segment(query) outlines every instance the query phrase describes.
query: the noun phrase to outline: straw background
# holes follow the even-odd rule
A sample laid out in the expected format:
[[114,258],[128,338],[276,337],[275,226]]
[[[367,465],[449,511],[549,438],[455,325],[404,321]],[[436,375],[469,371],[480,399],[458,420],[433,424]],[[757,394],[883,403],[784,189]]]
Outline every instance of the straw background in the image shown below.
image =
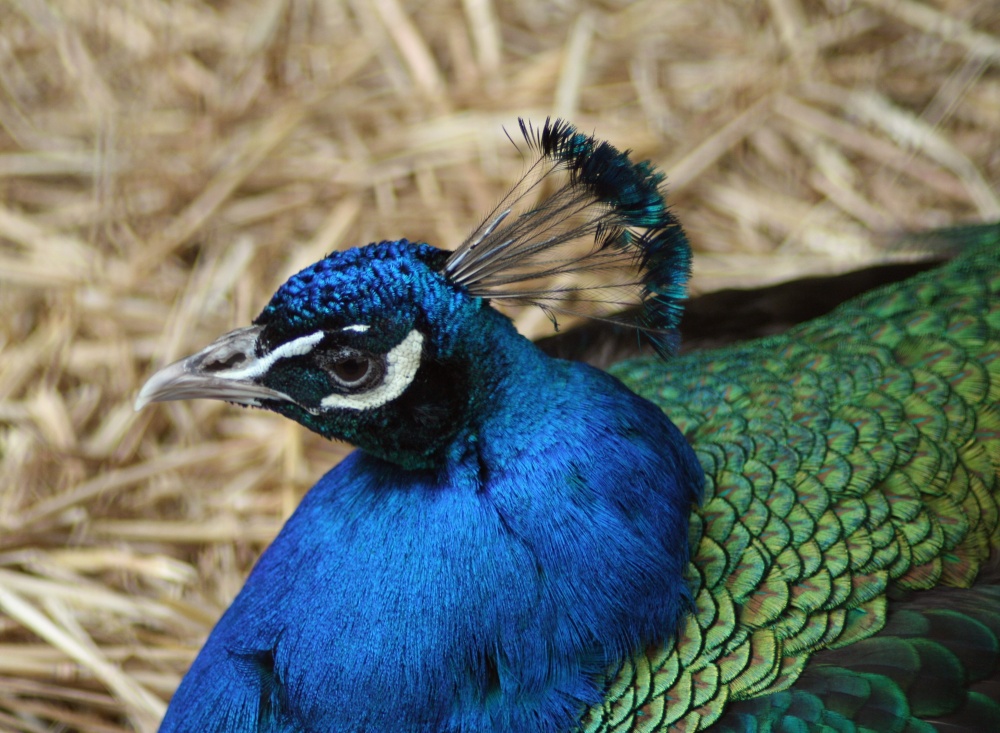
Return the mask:
[[[558,114],[666,169],[673,208],[686,224],[696,251],[695,291],[847,269],[893,256],[880,234],[1000,217],[1000,7],[995,0],[737,0],[606,2],[515,0],[0,0],[0,731],[154,731],[179,679],[258,556],[310,485],[346,451],[274,415],[211,402],[171,403],[133,414],[134,394],[152,371],[252,319],[285,277],[332,250],[398,236],[454,247],[521,171],[522,160],[503,134],[521,115],[537,122]],[[530,335],[547,332],[543,315],[525,311],[517,322]]]

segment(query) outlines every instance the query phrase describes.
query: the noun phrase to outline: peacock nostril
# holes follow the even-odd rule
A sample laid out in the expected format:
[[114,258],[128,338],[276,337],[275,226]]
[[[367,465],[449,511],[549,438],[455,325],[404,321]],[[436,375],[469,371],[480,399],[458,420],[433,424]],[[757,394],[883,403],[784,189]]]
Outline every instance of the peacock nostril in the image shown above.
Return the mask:
[[202,369],[207,372],[214,372],[223,371],[232,368],[241,364],[246,360],[246,355],[235,353],[227,358],[207,359],[202,363]]

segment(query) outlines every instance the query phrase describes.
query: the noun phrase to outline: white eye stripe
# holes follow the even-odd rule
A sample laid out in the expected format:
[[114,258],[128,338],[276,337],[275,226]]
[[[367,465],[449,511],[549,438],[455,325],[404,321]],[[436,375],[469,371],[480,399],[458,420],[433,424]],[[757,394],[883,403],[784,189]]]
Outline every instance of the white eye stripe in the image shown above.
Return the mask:
[[399,344],[386,354],[386,369],[384,378],[378,386],[368,391],[351,395],[331,394],[324,398],[321,403],[322,408],[335,408],[355,410],[359,411],[377,408],[399,397],[412,382],[419,367],[422,351],[423,335],[414,328]]
[[370,327],[369,325],[361,324],[347,326],[339,330],[359,333],[363,333],[368,331]]
[[293,340],[282,345],[245,367],[217,372],[215,376],[221,378],[235,380],[253,380],[265,374],[278,359],[305,355],[311,352],[317,343],[323,339],[325,332],[319,331]]

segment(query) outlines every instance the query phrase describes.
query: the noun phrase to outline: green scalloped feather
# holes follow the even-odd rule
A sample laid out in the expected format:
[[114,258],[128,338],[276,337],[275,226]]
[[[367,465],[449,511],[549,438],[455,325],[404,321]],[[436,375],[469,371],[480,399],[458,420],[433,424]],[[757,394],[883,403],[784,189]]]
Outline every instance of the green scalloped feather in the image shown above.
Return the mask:
[[783,335],[673,360],[666,369],[653,360],[634,360],[612,370],[640,394],[662,405],[692,442],[706,473],[706,503],[691,520],[693,610],[680,633],[661,650],[647,650],[648,664],[626,663],[609,684],[609,701],[587,715],[585,729],[597,733],[624,732],[767,731],[795,733],[928,733],[934,728],[919,715],[941,715],[963,731],[978,723],[1000,730],[1000,705],[968,685],[1000,684],[1000,592],[968,590],[956,609],[896,598],[909,587],[914,599],[936,599],[941,583],[970,585],[998,545],[1000,428],[1000,227],[971,230],[986,245],[940,270],[863,295],[826,316]]

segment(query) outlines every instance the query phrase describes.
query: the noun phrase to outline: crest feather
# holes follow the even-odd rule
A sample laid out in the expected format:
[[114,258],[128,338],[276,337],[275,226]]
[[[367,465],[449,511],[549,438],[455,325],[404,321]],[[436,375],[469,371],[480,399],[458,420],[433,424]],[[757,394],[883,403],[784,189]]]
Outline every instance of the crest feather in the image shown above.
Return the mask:
[[[555,313],[568,313],[631,325],[648,334],[661,355],[671,353],[676,348],[678,327],[690,269],[690,249],[678,221],[668,210],[660,187],[664,176],[649,162],[632,163],[627,152],[582,133],[558,118],[538,129],[520,119],[519,124],[529,150],[538,155],[522,178],[446,261],[442,272],[474,295],[497,301],[539,306],[555,321]],[[620,315],[623,310],[640,307],[635,318]]]

